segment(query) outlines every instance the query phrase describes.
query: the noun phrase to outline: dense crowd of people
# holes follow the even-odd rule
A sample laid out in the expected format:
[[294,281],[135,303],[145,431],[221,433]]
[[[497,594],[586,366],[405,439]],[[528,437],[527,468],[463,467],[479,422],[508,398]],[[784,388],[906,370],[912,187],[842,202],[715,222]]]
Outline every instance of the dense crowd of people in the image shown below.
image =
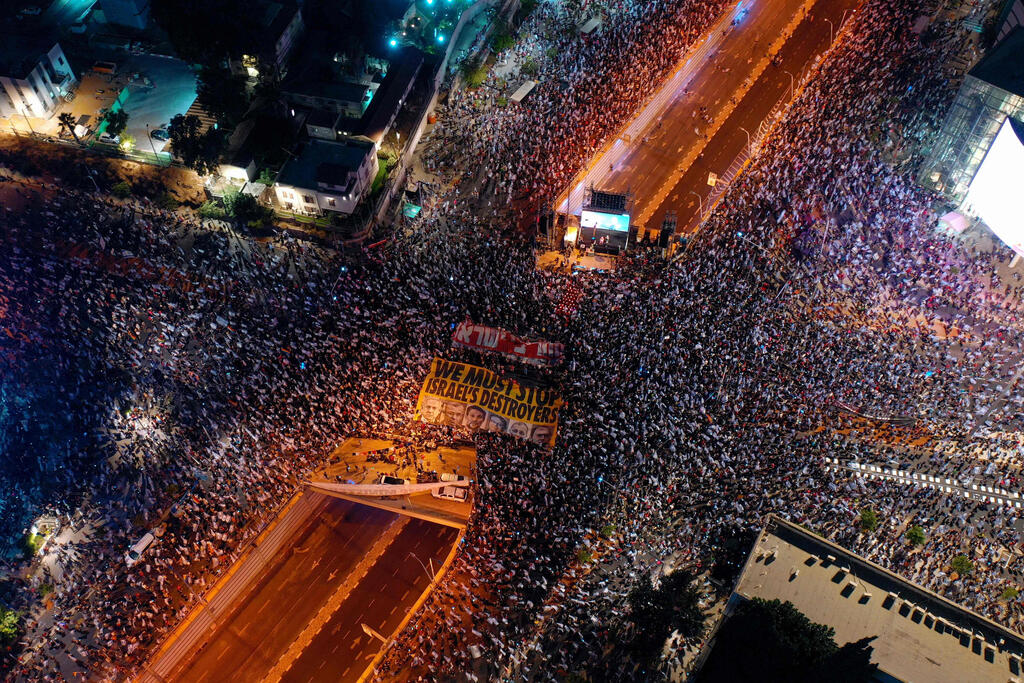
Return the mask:
[[[432,141],[437,147],[427,165],[431,170],[449,172],[461,167],[480,185],[482,195],[492,198],[494,210],[515,219],[548,204],[613,133],[617,131],[654,92],[671,69],[720,14],[726,3],[721,0],[657,0],[649,2],[621,2],[610,8],[600,33],[579,36],[559,3],[541,3],[518,30],[523,39],[501,56],[508,69],[493,69],[480,90],[452,90]],[[538,84],[529,95],[528,106],[484,106],[497,104],[502,83],[534,78]]]
[[[923,113],[951,95],[944,62],[959,46],[956,27],[936,24],[922,37],[909,30],[919,9],[913,0],[869,0],[759,154],[679,260],[671,264],[645,251],[624,258],[611,275],[537,271],[532,248],[453,200],[426,209],[414,235],[394,235],[386,245],[341,254],[284,236],[264,243],[174,213],[9,179],[34,198],[28,210],[4,213],[0,271],[0,447],[5,457],[0,533],[15,537],[42,512],[59,513],[73,536],[49,570],[53,604],[26,623],[27,648],[8,675],[11,680],[62,680],[86,672],[122,677],[135,669],[310,471],[347,435],[475,439],[478,452],[473,515],[452,569],[382,662],[380,678],[444,678],[513,671],[549,679],[556,672],[628,677],[607,646],[620,642],[632,575],[665,564],[705,566],[727,539],[749,539],[769,512],[782,515],[1013,628],[1021,629],[1019,604],[998,599],[1019,565],[1014,511],[930,489],[854,478],[824,460],[898,461],[907,468],[1011,486],[1006,467],[1016,463],[1018,414],[985,412],[995,398],[1015,399],[1009,386],[1020,351],[1017,290],[1005,273],[1006,253],[936,233],[932,198],[889,164],[890,140],[923,138],[937,120]],[[445,138],[470,159],[496,158],[490,181],[503,203],[521,192],[550,195],[645,97],[720,6],[669,1],[621,4],[600,32],[587,39],[560,37],[537,97],[515,113],[465,110],[466,135]],[[556,386],[566,401],[553,451],[503,435],[411,422],[418,387],[434,355],[467,359],[508,373],[526,370],[450,347],[451,330],[464,319],[567,345],[562,367],[530,373],[530,379]],[[857,415],[911,420],[902,443],[879,440],[876,420]],[[150,528],[162,534],[135,566],[125,566],[124,551]],[[948,563],[955,553],[972,558],[975,572],[953,578]],[[42,579],[4,600],[31,609]],[[870,534],[856,525],[862,508],[876,509],[881,525]],[[936,460],[908,443],[931,438],[950,458]],[[919,549],[902,539],[909,525],[920,525],[928,538]],[[602,569],[585,572],[579,549],[592,548]],[[546,2],[528,22],[557,20]],[[438,171],[453,172],[455,156],[437,160]],[[1001,432],[989,434],[981,416],[1000,423]]]
[[[936,23],[922,36],[910,31],[918,9],[913,2],[868,3],[758,157],[755,166],[735,185],[680,264],[652,280],[625,267],[613,277],[589,281],[584,305],[566,337],[572,374],[570,407],[563,415],[556,463],[581,463],[570,475],[548,469],[527,451],[497,472],[536,474],[515,484],[531,494],[519,499],[482,478],[478,507],[483,539],[429,606],[388,660],[390,673],[410,671],[405,655],[411,647],[423,671],[453,674],[474,669],[465,642],[475,642],[493,660],[538,677],[555,670],[621,677],[621,661],[605,657],[623,635],[623,608],[631,574],[658,558],[705,565],[722,539],[751,538],[769,511],[791,518],[954,600],[1019,630],[1020,604],[1002,599],[1002,591],[1018,582],[1017,513],[1000,505],[882,479],[865,482],[823,465],[823,457],[884,464],[892,461],[911,471],[954,474],[964,483],[1010,486],[1019,463],[1019,415],[1006,410],[1004,434],[974,434],[993,401],[1006,393],[1020,358],[1020,334],[1011,327],[1020,304],[1007,250],[938,233],[934,197],[916,187],[912,175],[892,169],[893,148],[932,134],[957,80],[944,63],[964,45],[962,28]],[[627,560],[614,571],[585,574],[570,560],[587,532],[607,523],[618,530]],[[881,422],[856,416],[917,420],[916,426],[895,428],[907,441],[923,436],[930,450],[888,445],[877,437]],[[451,598],[468,573],[475,591],[481,575],[500,575],[484,592],[489,609]],[[529,638],[545,597],[556,598],[555,618],[539,637]],[[507,541],[533,531],[536,516],[546,520],[544,541],[520,546]],[[884,524],[870,534],[857,525],[863,508],[876,509]],[[950,561],[962,553],[976,565],[971,576],[951,576]],[[611,512],[599,506],[609,482],[623,497]],[[908,528],[920,525],[928,537],[922,549],[903,538]],[[505,463],[515,451],[504,445],[491,457],[484,442],[480,458]],[[562,585],[558,577],[579,571],[585,577]],[[492,560],[486,571],[478,569],[489,548]],[[829,438],[812,433],[821,424]]]

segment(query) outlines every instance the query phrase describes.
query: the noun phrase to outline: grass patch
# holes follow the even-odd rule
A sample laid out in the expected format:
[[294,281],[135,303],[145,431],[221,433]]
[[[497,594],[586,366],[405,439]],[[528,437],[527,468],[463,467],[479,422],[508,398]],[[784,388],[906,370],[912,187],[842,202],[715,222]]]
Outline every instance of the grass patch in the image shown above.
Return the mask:
[[390,164],[384,163],[380,164],[371,186],[371,196],[375,196],[383,187],[388,175]]
[[117,183],[111,187],[111,192],[116,198],[125,199],[132,195],[132,186],[126,181],[122,181]]

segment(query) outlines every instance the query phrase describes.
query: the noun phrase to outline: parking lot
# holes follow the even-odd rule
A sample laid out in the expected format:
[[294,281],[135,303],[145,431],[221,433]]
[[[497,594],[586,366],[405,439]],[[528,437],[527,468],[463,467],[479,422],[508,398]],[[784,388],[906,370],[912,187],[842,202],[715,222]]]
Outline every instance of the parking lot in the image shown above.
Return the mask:
[[168,141],[151,138],[150,131],[167,127],[172,116],[185,113],[196,99],[196,77],[187,64],[177,59],[159,55],[130,55],[116,65],[116,74],[101,73],[88,69],[76,74],[80,78],[72,100],[61,104],[50,118],[17,117],[7,120],[5,127],[21,134],[34,133],[70,139],[70,135],[63,131],[58,119],[62,113],[70,113],[80,123],[79,134],[83,141],[93,140],[104,115],[111,107],[122,91],[127,91],[122,98],[124,111],[128,113],[127,133],[134,137],[136,148],[143,153],[158,154],[165,151]]

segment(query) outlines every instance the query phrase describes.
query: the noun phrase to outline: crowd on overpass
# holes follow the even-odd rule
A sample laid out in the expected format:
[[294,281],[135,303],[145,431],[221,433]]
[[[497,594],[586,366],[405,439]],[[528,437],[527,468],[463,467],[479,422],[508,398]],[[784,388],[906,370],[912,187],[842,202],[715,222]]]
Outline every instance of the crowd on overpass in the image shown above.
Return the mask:
[[[727,539],[748,539],[769,511],[791,519],[1018,630],[1020,606],[998,599],[1019,564],[1015,513],[931,490],[857,479],[825,468],[823,458],[875,452],[876,429],[835,409],[838,400],[870,415],[914,417],[914,437],[940,438],[966,454],[979,446],[970,431],[1019,358],[1020,334],[1013,324],[1020,303],[992,271],[1003,254],[935,234],[930,198],[892,167],[893,140],[915,138],[931,124],[917,113],[949,92],[939,67],[956,42],[950,26],[923,37],[910,32],[915,2],[870,0],[775,134],[678,263],[632,257],[612,276],[537,272],[530,248],[476,219],[465,205],[428,211],[419,233],[343,255],[283,237],[267,243],[237,237],[176,214],[67,191],[17,215],[7,210],[0,261],[2,400],[18,403],[19,420],[0,412],[0,448],[16,457],[3,472],[3,533],[25,525],[44,502],[66,499],[65,518],[80,539],[57,549],[51,608],[28,621],[29,648],[8,676],[14,680],[53,680],[134,670],[301,481],[348,434],[409,439],[474,438],[479,449],[474,513],[453,569],[384,663],[386,672],[440,677],[474,670],[472,643],[489,662],[552,671],[602,670],[604,646],[622,639],[624,596],[636,571],[719,562]],[[450,348],[451,326],[467,319],[566,344],[565,365],[543,375],[567,399],[552,452],[507,437],[411,423],[416,393],[434,355],[469,357]],[[514,136],[501,115],[480,122],[517,161],[491,169],[503,186],[541,192],[554,191],[588,153],[552,105],[559,92],[540,90],[526,105]],[[646,18],[663,33],[636,35],[613,21],[599,38],[620,46],[622,70],[661,34],[680,34],[680,51],[714,12],[685,20],[681,4],[667,2]],[[595,42],[565,41],[554,64],[586,86]],[[553,147],[519,148],[512,142],[554,125],[567,126]],[[131,568],[123,561],[126,549],[150,528],[162,535]],[[642,98],[644,85],[605,77],[589,85]],[[952,577],[948,560],[961,552],[975,561],[972,575]],[[856,525],[865,506],[879,512],[880,528],[868,533]],[[928,538],[920,549],[902,540],[908,524],[921,524]],[[603,570],[585,573],[578,550],[590,547]],[[558,306],[571,285],[584,292],[571,311]],[[596,530],[611,525],[611,544],[595,542]],[[1007,432],[1020,427],[1018,415],[999,417]],[[541,613],[551,626],[535,637],[532,628]],[[988,440],[991,452],[1007,453],[1005,441]],[[668,67],[652,61],[651,81]],[[835,440],[837,429],[861,437]]]

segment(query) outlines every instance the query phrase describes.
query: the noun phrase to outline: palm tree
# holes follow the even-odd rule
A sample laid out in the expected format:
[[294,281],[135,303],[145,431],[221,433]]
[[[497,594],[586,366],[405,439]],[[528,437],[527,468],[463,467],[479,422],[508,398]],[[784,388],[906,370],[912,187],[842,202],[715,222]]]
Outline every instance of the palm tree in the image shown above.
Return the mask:
[[74,138],[75,142],[80,144],[80,141],[75,131],[76,122],[74,117],[70,112],[65,112],[58,115],[58,120],[61,126],[65,128],[71,135]]

